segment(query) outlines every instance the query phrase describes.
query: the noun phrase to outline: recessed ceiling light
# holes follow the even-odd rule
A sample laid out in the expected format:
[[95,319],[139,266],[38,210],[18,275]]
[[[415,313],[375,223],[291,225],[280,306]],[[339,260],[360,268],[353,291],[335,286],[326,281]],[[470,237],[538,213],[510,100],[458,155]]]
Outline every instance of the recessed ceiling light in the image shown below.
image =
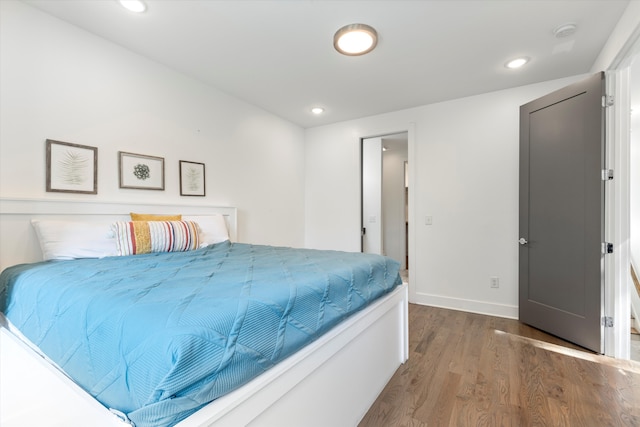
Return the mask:
[[145,11],[146,10],[146,6],[144,2],[140,0],[119,0],[119,3],[125,8],[130,11],[137,13],[141,13]]
[[505,64],[506,67],[510,69],[516,69],[521,67],[525,65],[529,60],[529,58],[525,57],[515,59],[511,60]]
[[354,56],[366,54],[375,48],[377,44],[377,33],[375,29],[365,24],[350,24],[339,29],[334,36],[334,48],[339,52],[345,55]]
[[312,113],[318,115],[323,113],[324,112],[324,108],[320,107],[315,107],[311,109],[311,111]]

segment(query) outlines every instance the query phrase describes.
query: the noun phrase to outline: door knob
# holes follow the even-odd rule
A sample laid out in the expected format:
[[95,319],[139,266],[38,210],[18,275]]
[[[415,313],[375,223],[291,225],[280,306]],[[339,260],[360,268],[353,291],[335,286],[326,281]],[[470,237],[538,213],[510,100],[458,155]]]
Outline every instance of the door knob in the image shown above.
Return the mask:
[[520,238],[519,241],[518,241],[520,245],[525,245],[529,242],[524,238]]

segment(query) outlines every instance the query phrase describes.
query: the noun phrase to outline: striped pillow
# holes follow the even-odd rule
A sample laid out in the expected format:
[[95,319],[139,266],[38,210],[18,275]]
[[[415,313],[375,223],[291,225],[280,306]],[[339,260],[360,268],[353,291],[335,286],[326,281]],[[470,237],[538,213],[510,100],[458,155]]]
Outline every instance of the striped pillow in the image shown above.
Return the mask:
[[198,226],[196,222],[192,221],[135,221],[125,222],[122,221],[113,223],[113,228],[117,245],[118,255],[131,255],[155,252],[175,252],[193,250],[199,248]]

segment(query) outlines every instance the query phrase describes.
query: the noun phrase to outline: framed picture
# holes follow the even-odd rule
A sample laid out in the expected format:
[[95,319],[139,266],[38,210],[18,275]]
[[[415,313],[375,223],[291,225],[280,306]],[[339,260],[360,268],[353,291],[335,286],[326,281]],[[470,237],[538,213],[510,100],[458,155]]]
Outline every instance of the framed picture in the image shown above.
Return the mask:
[[97,148],[93,147],[52,140],[46,139],[46,192],[53,192],[80,193],[89,194],[97,194]]
[[180,194],[183,196],[205,196],[205,165],[201,163],[186,161],[179,161],[180,179]]
[[119,158],[119,188],[157,190],[164,190],[165,183],[164,174],[164,158],[137,154],[125,152],[118,152]]

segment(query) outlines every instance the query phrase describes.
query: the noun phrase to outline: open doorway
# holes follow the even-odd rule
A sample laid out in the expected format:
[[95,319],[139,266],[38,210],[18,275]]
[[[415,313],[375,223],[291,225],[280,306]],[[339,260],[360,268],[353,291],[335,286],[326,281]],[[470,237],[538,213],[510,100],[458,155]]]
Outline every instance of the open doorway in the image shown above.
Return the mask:
[[362,181],[362,251],[368,253],[377,253],[390,257],[400,263],[404,281],[408,279],[408,191],[408,131],[395,134],[361,139]]

